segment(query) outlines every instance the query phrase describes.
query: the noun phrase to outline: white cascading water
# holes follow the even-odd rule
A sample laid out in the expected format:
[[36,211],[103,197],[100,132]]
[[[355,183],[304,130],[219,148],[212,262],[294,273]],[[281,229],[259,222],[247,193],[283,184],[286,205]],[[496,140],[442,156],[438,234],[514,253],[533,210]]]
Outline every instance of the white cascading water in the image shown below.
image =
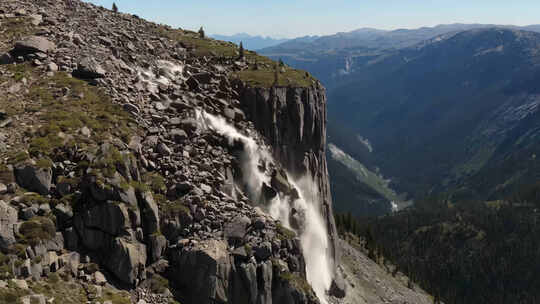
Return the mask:
[[170,86],[172,79],[185,79],[181,76],[184,69],[183,65],[176,64],[172,62],[164,60],[157,60],[155,63],[154,70],[151,68],[146,69],[140,68],[137,69],[139,81],[146,83],[148,91],[155,93],[159,92],[158,85]]
[[[330,287],[332,279],[331,260],[329,253],[329,242],[325,223],[318,208],[319,195],[318,188],[310,177],[306,176],[298,180],[294,180],[288,175],[289,183],[299,191],[299,198],[294,200],[287,196],[278,195],[270,204],[267,211],[274,218],[280,221],[287,228],[292,229],[290,222],[290,213],[293,208],[305,214],[305,221],[299,234],[306,264],[307,280],[312,286],[321,303],[327,304],[326,292]],[[233,126],[229,124],[222,118],[200,111],[196,111],[197,119],[203,126],[211,129],[219,134],[228,138],[230,142],[241,141],[244,145],[244,151],[241,161],[241,166],[244,182],[248,188],[249,194],[256,202],[260,195],[263,182],[269,184],[271,179],[269,175],[259,169],[260,162],[274,162],[267,148],[261,146],[252,138],[242,134]]]

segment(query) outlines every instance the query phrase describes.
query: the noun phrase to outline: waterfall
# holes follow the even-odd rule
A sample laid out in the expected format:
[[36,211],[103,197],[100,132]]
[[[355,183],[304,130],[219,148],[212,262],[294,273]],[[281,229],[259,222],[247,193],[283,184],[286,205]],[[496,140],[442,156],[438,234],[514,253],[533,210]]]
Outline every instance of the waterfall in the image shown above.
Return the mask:
[[[326,292],[330,287],[332,279],[331,258],[329,252],[330,245],[326,228],[318,203],[320,200],[318,188],[311,178],[306,176],[296,180],[287,173],[288,182],[298,191],[297,197],[280,194],[274,198],[266,208],[267,212],[275,219],[280,221],[284,226],[295,231],[299,236],[306,263],[307,280],[312,286],[321,303],[327,304]],[[245,147],[240,160],[243,179],[252,200],[257,203],[260,197],[263,183],[269,184],[271,179],[268,172],[260,168],[261,163],[275,163],[268,148],[260,145],[252,138],[241,133],[233,126],[229,124],[222,118],[197,110],[197,120],[206,128],[210,129],[227,138],[230,142],[241,141]],[[294,229],[290,222],[292,209],[303,215],[300,228]]]
[[327,303],[326,298],[326,292],[330,287],[332,280],[332,275],[331,258],[329,252],[330,246],[325,222],[318,207],[320,200],[318,188],[310,177],[305,176],[299,180],[288,179],[294,187],[299,190],[299,198],[292,202],[288,202],[289,204],[294,203],[295,208],[305,212],[305,227],[300,235],[301,244],[306,262],[307,274],[307,278],[322,303]]

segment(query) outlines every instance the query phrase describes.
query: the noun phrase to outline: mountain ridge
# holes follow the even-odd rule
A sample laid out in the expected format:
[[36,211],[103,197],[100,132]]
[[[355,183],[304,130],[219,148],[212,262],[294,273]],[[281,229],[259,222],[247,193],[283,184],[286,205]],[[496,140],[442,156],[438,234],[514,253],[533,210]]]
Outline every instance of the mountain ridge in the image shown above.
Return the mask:
[[458,24],[440,25],[433,27],[424,27],[416,29],[380,30],[373,31],[369,29],[355,33],[355,31],[320,37],[312,41],[307,42],[303,41],[296,43],[292,40],[276,46],[260,50],[261,53],[274,59],[281,59],[289,65],[309,71],[322,81],[329,90],[336,85],[348,79],[348,75],[369,62],[385,56],[389,53],[404,48],[410,47],[443,34],[451,34],[466,30],[477,28],[504,27],[503,28],[521,29],[540,32],[540,28],[537,24],[522,27],[514,26],[479,24]]
[[[366,69],[352,75],[356,80],[333,91],[330,104],[331,114],[343,121],[353,121],[357,131],[370,140],[377,151],[391,149],[391,142],[401,142],[402,146],[411,149],[408,153],[423,155],[426,143],[439,153],[445,146],[450,151],[449,162],[465,157],[469,159],[453,170],[454,174],[476,174],[487,160],[495,161],[494,156],[480,155],[487,153],[482,149],[491,145],[500,146],[494,134],[507,134],[502,137],[512,140],[508,132],[525,122],[525,118],[536,113],[535,98],[536,90],[531,81],[537,77],[539,62],[540,34],[534,32],[496,28],[465,31],[439,39],[435,39],[410,48],[401,49],[378,61],[366,65]],[[361,103],[364,114],[363,118],[356,116],[360,112],[351,110],[351,106],[357,108],[351,100],[364,98],[350,93],[363,91],[369,94]],[[376,90],[367,88],[383,78],[388,82],[384,99]],[[465,151],[454,150],[447,145],[454,140],[457,147],[470,147],[466,157]],[[421,168],[435,166],[422,163],[417,159],[414,166]],[[456,104],[469,101],[461,106],[469,111],[466,115]],[[375,121],[382,122],[386,131],[382,132]],[[468,138],[469,143],[461,142],[460,137]],[[438,157],[443,164],[442,154],[431,154]],[[417,83],[426,83],[422,88],[417,87]],[[393,133],[389,128],[392,120]],[[402,100],[397,104],[391,104],[397,100]],[[349,115],[348,120],[341,115]],[[448,141],[443,144],[445,135]],[[452,183],[451,173],[448,182]],[[459,127],[453,122],[460,122]],[[411,136],[416,133],[422,136]],[[483,121],[483,125],[475,126]],[[398,174],[395,170],[391,175]]]
[[242,42],[245,48],[251,50],[257,50],[265,48],[274,46],[285,42],[291,39],[281,38],[274,38],[270,36],[261,36],[259,35],[253,36],[246,33],[237,33],[239,34],[229,35],[213,34],[209,36],[218,40],[233,42],[238,45]]

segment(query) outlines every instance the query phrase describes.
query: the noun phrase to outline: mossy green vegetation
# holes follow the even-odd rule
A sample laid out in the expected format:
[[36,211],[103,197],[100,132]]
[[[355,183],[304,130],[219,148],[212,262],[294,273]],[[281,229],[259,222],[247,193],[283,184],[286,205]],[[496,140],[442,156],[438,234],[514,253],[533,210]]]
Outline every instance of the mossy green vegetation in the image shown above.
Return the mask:
[[[129,292],[113,290],[109,288],[104,288],[102,292],[102,296],[91,301],[90,297],[96,297],[97,291],[94,286],[88,287],[88,291],[80,284],[66,277],[65,279],[61,279],[57,273],[51,273],[46,279],[35,282],[29,282],[29,289],[36,294],[42,294],[48,299],[53,298],[53,304],[71,304],[90,303],[110,301],[114,304],[131,304]],[[0,303],[17,303],[15,302],[2,302],[2,291],[6,292],[8,296],[15,295],[19,297],[29,294],[30,291],[24,291],[11,287],[7,290],[0,289]]]
[[[41,79],[31,86],[28,98],[38,102],[36,106],[42,126],[33,134],[29,148],[30,155],[35,157],[51,155],[55,149],[66,146],[72,146],[76,144],[80,147],[95,145],[109,139],[113,136],[120,138],[126,142],[136,133],[136,123],[131,116],[119,106],[112,103],[109,97],[97,88],[89,85],[85,82],[74,78],[64,72],[58,72],[54,76]],[[79,132],[82,127],[87,127],[91,132],[90,139]],[[68,93],[61,97],[56,96],[64,89]]]
[[281,240],[290,240],[295,238],[296,237],[296,233],[293,231],[289,229],[278,223],[276,226],[277,233],[277,237]]
[[23,297],[29,294],[29,292],[25,290],[14,288],[11,288],[7,289],[0,289],[0,304],[22,304],[21,299]]
[[2,35],[4,40],[9,41],[13,41],[32,34],[35,33],[36,29],[31,23],[28,17],[15,17],[11,18],[7,18],[2,20],[2,30],[3,28]]
[[208,38],[201,38],[199,33],[187,30],[175,29],[165,26],[157,26],[155,30],[156,34],[163,36],[175,41],[182,43],[184,47],[193,51],[195,55],[201,57],[205,56],[216,57],[233,57],[238,56],[238,48],[234,43],[221,41]]
[[[51,273],[47,279],[36,282],[30,282],[29,289],[36,294],[43,294],[47,299],[54,298],[52,304],[73,304],[88,303],[89,299],[89,293],[92,293],[91,287],[88,294],[84,287],[76,282],[71,280],[66,277],[66,280],[62,280],[56,273]],[[106,288],[103,292],[104,297],[99,300],[111,300],[113,303],[118,304],[130,303],[129,296],[127,297],[128,301],[125,301],[126,295],[125,293],[116,292]]]
[[158,201],[160,209],[165,216],[175,216],[183,214],[187,215],[191,214],[190,210],[182,201],[178,200],[176,201],[171,202],[165,201]]
[[132,181],[130,184],[137,192],[142,193],[147,192],[151,190],[149,186],[143,182]]
[[167,188],[166,187],[165,180],[161,175],[154,173],[148,173],[143,176],[143,182],[148,185],[153,192],[158,193],[163,193],[165,192]]
[[29,159],[30,158],[29,154],[25,151],[18,151],[16,152],[8,153],[7,158],[8,163],[11,164],[18,164],[23,162]]
[[21,224],[19,231],[22,238],[21,242],[26,243],[33,246],[38,244],[42,241],[49,240],[54,237],[56,232],[56,228],[53,222],[49,218],[45,217],[35,217]]
[[98,171],[102,172],[104,176],[108,177],[112,177],[116,174],[117,167],[122,166],[123,163],[125,163],[127,155],[123,155],[116,147],[110,147],[102,156],[101,154],[98,161],[92,164],[92,169],[98,169]]
[[[284,68],[284,70],[275,71],[272,69],[259,69],[255,70],[251,69],[241,71],[234,74],[233,76],[254,87],[270,87],[274,86],[279,87],[309,87],[315,83],[315,79],[308,73],[303,71],[290,68]],[[276,74],[277,76],[277,83],[276,80]]]
[[12,268],[11,268],[9,264],[10,258],[2,253],[0,251],[0,280],[4,280],[13,278]]
[[9,183],[14,182],[14,178],[13,173],[6,165],[0,163],[0,183],[8,184]]
[[36,161],[36,167],[43,169],[47,169],[52,167],[53,164],[51,160],[47,158],[41,158]]
[[119,292],[115,292],[109,289],[107,289],[103,291],[103,296],[98,301],[102,303],[106,301],[110,301],[114,304],[130,304],[131,302],[129,293],[123,291]]
[[[257,54],[256,52],[244,50],[244,59],[249,69],[230,75],[234,78],[237,78],[251,86],[258,87],[286,86],[297,87],[309,87],[317,81],[310,74],[304,71],[294,69],[284,65],[280,65],[268,58]],[[175,29],[165,26],[157,26],[155,30],[157,34],[179,42],[197,57],[218,57],[236,60],[240,59],[240,48],[234,43],[216,40],[209,38],[203,38],[196,32],[179,29]],[[275,80],[275,74],[276,68],[278,73],[277,82]]]
[[24,78],[30,75],[32,69],[30,65],[31,64],[25,63],[22,64],[10,65],[7,66],[8,71],[12,72],[14,74],[13,79],[17,82],[21,81]]
[[39,205],[49,203],[50,200],[47,198],[40,195],[36,193],[27,193],[21,198],[20,203],[22,203],[28,205],[36,204]]
[[298,274],[296,273],[292,273],[287,271],[279,272],[279,276],[281,280],[287,281],[294,287],[302,291],[306,294],[312,293],[313,292],[311,287],[307,280],[303,278]]
[[170,287],[169,285],[169,281],[165,278],[157,274],[153,274],[151,278],[150,279],[150,283],[149,287],[152,292],[157,294],[161,294],[165,292]]
[[253,248],[248,244],[245,244],[244,247],[244,249],[246,253],[248,256],[252,256],[253,252]]

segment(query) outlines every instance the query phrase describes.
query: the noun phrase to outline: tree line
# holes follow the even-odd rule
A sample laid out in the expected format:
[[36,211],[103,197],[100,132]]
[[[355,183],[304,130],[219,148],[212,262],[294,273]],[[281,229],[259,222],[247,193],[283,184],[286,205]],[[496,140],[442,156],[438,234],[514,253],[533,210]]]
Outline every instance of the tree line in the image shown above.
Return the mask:
[[442,301],[449,304],[474,303],[491,303],[495,304],[516,303],[538,303],[540,294],[540,182],[522,187],[512,195],[503,200],[487,202],[483,201],[464,201],[456,202],[448,200],[448,196],[431,197],[418,201],[414,207],[393,215],[359,220],[348,214],[335,215],[339,233],[351,233],[359,236],[363,241],[363,245],[371,258],[376,261],[388,260],[396,266],[395,271],[400,271],[433,295],[435,303]]

